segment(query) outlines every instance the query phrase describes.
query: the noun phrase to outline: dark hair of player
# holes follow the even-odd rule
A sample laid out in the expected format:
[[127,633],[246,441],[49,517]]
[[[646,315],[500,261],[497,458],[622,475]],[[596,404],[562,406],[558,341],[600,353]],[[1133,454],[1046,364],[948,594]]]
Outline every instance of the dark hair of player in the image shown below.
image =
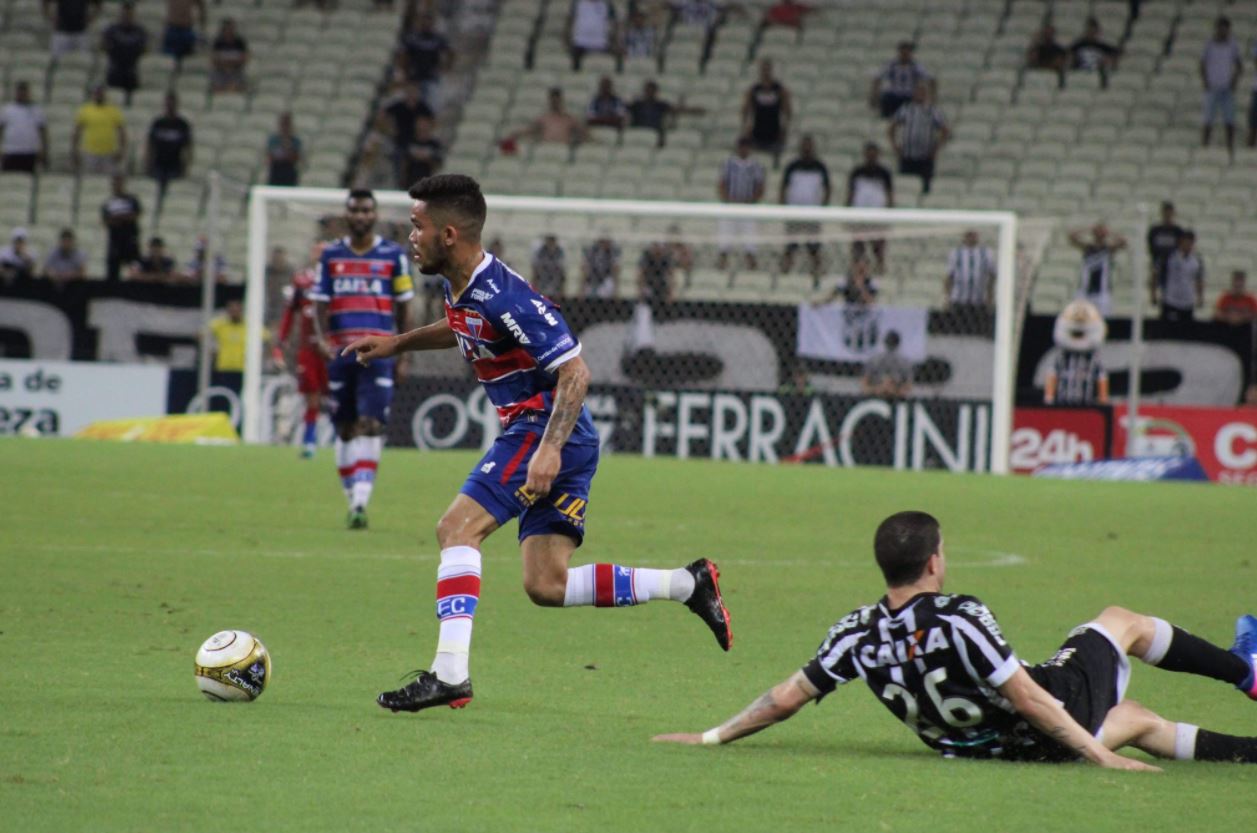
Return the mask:
[[927,513],[918,511],[905,511],[890,516],[881,523],[876,531],[874,545],[876,561],[882,571],[888,587],[898,587],[911,584],[920,578],[930,557],[939,550],[941,535],[939,523],[935,518]]
[[438,174],[421,179],[410,188],[408,193],[411,198],[426,203],[427,210],[440,218],[438,225],[452,225],[457,227],[462,234],[474,241],[479,240],[486,219],[487,209],[479,184],[474,178],[459,174]]
[[347,196],[346,204],[359,199],[370,199],[374,204],[376,200],[372,190],[368,189],[357,188],[350,190]]

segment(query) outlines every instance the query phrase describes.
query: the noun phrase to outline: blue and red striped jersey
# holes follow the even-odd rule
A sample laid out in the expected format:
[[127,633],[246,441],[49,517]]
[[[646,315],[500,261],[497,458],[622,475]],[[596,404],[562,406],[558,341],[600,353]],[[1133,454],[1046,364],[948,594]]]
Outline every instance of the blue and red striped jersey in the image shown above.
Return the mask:
[[394,303],[410,301],[414,294],[406,249],[377,235],[370,250],[360,255],[352,249],[347,238],[330,243],[325,248],[317,266],[315,283],[308,296],[313,300],[327,303],[329,314],[329,339],[334,347],[344,347],[352,341],[365,335],[392,335],[396,333]]
[[[446,316],[463,356],[470,362],[491,403],[496,407],[503,428],[544,432],[552,408],[558,367],[579,355],[582,347],[555,305],[490,253],[486,254],[457,301],[452,298],[448,281],[445,286]],[[587,408],[583,409],[569,440],[573,444],[598,444],[598,436]]]

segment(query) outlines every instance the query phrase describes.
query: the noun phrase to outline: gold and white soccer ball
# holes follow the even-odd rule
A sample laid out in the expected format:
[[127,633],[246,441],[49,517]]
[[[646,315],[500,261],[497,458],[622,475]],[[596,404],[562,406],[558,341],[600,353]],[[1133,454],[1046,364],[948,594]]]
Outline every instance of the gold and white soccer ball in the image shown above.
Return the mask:
[[229,701],[253,701],[262,694],[271,676],[271,661],[269,653],[261,641],[251,634],[241,630],[224,630],[213,635],[202,644],[196,655],[195,670],[197,686],[208,699],[218,702]]

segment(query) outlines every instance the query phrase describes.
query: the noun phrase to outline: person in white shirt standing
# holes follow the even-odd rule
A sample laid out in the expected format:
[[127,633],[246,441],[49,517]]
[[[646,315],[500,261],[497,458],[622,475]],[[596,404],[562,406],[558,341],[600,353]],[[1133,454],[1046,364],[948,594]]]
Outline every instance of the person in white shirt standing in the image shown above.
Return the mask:
[[[765,192],[766,173],[762,164],[751,156],[751,143],[748,137],[744,136],[737,139],[736,152],[725,160],[720,169],[717,190],[721,202],[736,204],[754,204],[760,202]],[[754,271],[757,267],[756,254],[757,227],[754,219],[734,217],[720,218],[718,229],[718,268],[723,270],[726,265],[728,252],[737,246],[743,251],[747,268]]]
[[574,0],[569,14],[568,29],[573,71],[579,71],[585,54],[590,52],[603,53],[612,51],[613,45],[617,43],[616,30],[616,9],[609,0]]
[[1113,261],[1115,253],[1127,247],[1127,240],[1120,235],[1111,233],[1105,223],[1098,223],[1090,230],[1091,240],[1086,240],[1086,229],[1078,229],[1070,232],[1068,237],[1070,244],[1082,251],[1080,283],[1076,296],[1093,304],[1106,319],[1112,314]]
[[26,81],[17,81],[14,90],[14,100],[0,109],[0,171],[35,172],[38,165],[47,165],[47,138],[46,119],[42,110],[31,101],[29,85]]
[[1204,294],[1205,269],[1202,257],[1195,251],[1195,234],[1190,229],[1181,235],[1178,248],[1169,255],[1162,273],[1161,295],[1161,320],[1170,322],[1194,321],[1194,310],[1203,304]]
[[[779,202],[784,205],[813,206],[828,205],[831,197],[831,187],[828,169],[816,154],[814,138],[809,134],[805,134],[800,141],[799,157],[787,165],[781,180]],[[803,221],[786,222],[786,232],[789,240],[784,249],[781,265],[781,272],[790,273],[795,251],[801,246],[807,250],[811,262],[814,284],[818,284],[822,269],[822,244],[817,238],[820,233],[820,223]],[[801,237],[806,241],[799,243]]]
[[1202,143],[1207,147],[1210,143],[1213,123],[1220,115],[1225,127],[1228,153],[1233,157],[1234,153],[1235,118],[1235,91],[1242,68],[1241,52],[1232,36],[1230,22],[1226,17],[1219,17],[1215,23],[1214,37],[1205,45],[1200,64],[1201,79],[1204,90],[1202,124]]

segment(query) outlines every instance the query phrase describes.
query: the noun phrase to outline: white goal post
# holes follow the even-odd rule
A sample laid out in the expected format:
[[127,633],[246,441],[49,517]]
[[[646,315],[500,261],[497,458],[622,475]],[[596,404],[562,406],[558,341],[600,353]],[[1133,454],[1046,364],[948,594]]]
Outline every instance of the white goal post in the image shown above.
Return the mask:
[[[996,283],[994,292],[993,371],[990,390],[990,472],[1007,474],[1014,393],[1013,375],[1016,262],[1018,219],[1013,212],[784,206],[542,197],[490,196],[486,196],[491,223],[496,212],[530,212],[560,220],[565,217],[668,218],[717,220],[727,219],[804,223],[822,223],[854,227],[913,228],[984,229],[995,234]],[[302,204],[333,214],[345,203],[347,189],[259,186],[250,189],[248,212],[248,252],[245,303],[247,343],[243,390],[243,440],[258,443],[262,438],[263,329],[267,325],[265,304],[270,211],[278,206]],[[404,191],[376,191],[377,206],[404,217],[412,201]]]

